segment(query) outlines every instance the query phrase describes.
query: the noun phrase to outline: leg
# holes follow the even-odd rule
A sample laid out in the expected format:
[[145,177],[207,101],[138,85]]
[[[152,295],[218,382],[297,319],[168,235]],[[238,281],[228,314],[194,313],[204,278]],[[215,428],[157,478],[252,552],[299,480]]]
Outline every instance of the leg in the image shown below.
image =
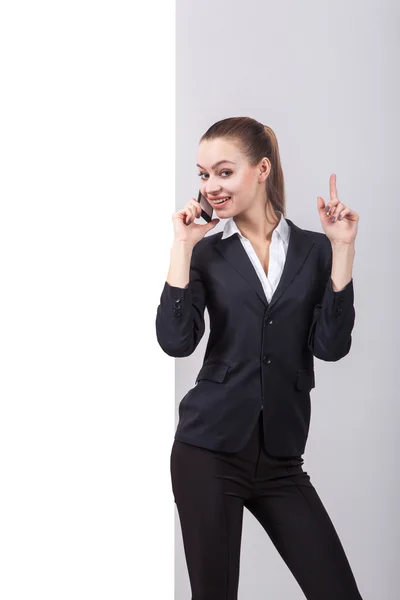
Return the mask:
[[307,474],[300,465],[284,467],[281,477],[263,483],[261,487],[262,491],[245,504],[268,533],[272,541],[298,582],[308,600],[362,600],[346,555],[333,524]]
[[181,527],[186,560],[192,592],[192,600],[237,600],[243,509],[243,499],[236,494],[230,494],[224,487],[224,477],[221,471],[223,461],[218,460],[218,453],[191,445],[175,441],[171,453],[171,471],[173,492],[178,511]]

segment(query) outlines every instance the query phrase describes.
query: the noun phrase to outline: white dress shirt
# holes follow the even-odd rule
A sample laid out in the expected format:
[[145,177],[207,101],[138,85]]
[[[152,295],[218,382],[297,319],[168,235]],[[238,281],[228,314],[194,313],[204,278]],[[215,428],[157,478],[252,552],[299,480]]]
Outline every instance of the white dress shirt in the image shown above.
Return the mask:
[[278,284],[282,274],[286,258],[290,234],[290,228],[281,211],[277,211],[281,216],[280,221],[273,231],[269,252],[268,276],[267,276],[259,259],[251,243],[239,230],[233,218],[229,218],[225,224],[222,237],[223,240],[237,232],[241,242],[254,267],[262,285],[266,297],[269,303]]

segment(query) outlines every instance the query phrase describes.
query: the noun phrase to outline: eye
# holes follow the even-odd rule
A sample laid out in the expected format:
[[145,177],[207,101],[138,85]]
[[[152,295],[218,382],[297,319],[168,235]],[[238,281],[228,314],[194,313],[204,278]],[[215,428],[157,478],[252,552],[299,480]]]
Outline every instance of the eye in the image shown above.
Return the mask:
[[[223,173],[227,173],[228,174],[227,176],[231,175],[232,173],[232,171],[230,170],[223,170],[219,173],[222,175]],[[206,173],[198,173],[198,176],[204,180],[203,175],[209,175]]]

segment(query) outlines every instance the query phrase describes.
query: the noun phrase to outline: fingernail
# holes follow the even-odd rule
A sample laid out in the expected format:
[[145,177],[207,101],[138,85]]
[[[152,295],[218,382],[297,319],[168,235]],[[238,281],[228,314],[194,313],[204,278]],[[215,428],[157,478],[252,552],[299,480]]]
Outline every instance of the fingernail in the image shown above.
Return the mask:
[[339,215],[338,220],[341,220],[342,219],[342,215]]
[[334,221],[335,223],[335,219],[334,215],[331,219],[332,224]]

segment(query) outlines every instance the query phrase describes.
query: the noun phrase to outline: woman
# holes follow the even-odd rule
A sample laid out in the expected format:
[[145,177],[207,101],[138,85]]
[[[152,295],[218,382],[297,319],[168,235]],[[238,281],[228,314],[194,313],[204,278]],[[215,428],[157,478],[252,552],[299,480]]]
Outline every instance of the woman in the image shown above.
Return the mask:
[[205,330],[204,310],[207,306],[210,319],[210,334],[203,363],[193,388],[184,396],[179,407],[179,420],[171,455],[172,486],[180,520],[192,595],[195,600],[232,600],[237,598],[243,511],[245,506],[262,525],[309,600],[359,600],[361,596],[343,548],[334,527],[307,473],[301,468],[310,422],[310,390],[315,387],[313,356],[328,361],[337,361],[349,353],[355,316],[352,272],[359,215],[338,200],[335,175],[330,177],[330,201],[316,200],[324,233],[304,230],[285,217],[284,183],[277,140],[272,130],[251,118],[230,118],[215,123],[201,138],[197,157],[202,191],[220,218],[227,219],[223,232],[204,237],[220,219],[199,225],[193,220],[200,215],[200,206],[194,198],[173,215],[174,236],[169,270],[157,311],[156,328],[158,341],[165,352],[174,357],[188,356],[195,350]]

